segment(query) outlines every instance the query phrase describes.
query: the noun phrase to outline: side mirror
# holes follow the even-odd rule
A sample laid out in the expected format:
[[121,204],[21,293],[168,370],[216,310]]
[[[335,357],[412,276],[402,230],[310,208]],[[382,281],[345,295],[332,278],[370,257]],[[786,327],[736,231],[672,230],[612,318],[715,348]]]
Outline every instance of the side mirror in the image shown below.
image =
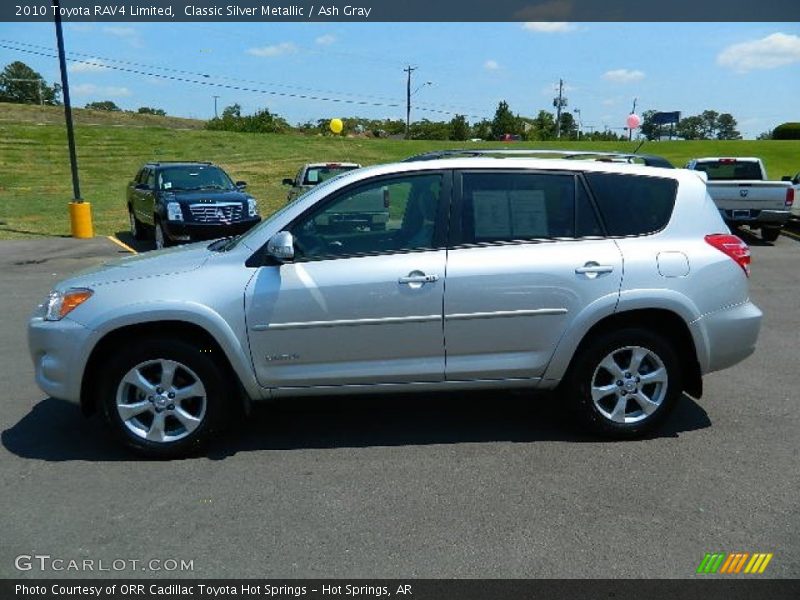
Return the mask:
[[135,189],[137,190],[141,190],[146,191],[152,189],[145,183],[140,183],[135,185]]
[[792,182],[792,177],[788,175],[781,177],[781,181],[786,182]]
[[290,178],[285,178],[282,180],[282,184],[284,185],[293,186],[294,184],[294,180]]
[[286,231],[281,231],[271,237],[267,244],[267,253],[280,262],[285,262],[293,260],[294,254],[293,238],[292,234]]
[[245,189],[247,187],[247,183],[244,181],[237,181],[235,184],[236,187],[241,189]]

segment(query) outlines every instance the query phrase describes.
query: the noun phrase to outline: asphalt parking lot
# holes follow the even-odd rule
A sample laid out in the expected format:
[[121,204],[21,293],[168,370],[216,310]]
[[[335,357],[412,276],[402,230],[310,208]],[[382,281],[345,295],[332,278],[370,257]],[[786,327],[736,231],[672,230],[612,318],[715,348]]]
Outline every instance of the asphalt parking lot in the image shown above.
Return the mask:
[[[117,447],[97,418],[85,420],[74,406],[44,396],[35,385],[26,342],[26,317],[55,281],[80,268],[125,253],[103,237],[92,240],[45,239],[0,242],[0,369],[2,446],[0,450],[0,577],[162,576],[291,578],[296,577],[553,577],[692,577],[705,552],[774,552],[766,577],[800,577],[800,490],[798,372],[800,238],[782,236],[773,246],[749,237],[753,252],[752,297],[765,313],[758,351],[740,366],[705,378],[705,396],[699,402],[686,397],[657,436],[639,441],[605,443],[576,432],[552,396],[533,400],[521,394],[461,395],[298,401],[260,408],[231,434],[214,443],[206,456],[181,461],[152,462],[135,459]],[[144,572],[131,569],[107,573],[16,571],[14,561],[19,554],[43,554],[67,560],[193,560],[193,572]]]

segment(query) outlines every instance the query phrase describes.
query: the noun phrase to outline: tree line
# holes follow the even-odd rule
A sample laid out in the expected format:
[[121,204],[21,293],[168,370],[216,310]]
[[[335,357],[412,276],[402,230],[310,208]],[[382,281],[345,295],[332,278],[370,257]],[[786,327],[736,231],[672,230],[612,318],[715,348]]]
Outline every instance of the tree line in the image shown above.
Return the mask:
[[[359,117],[343,117],[344,133],[376,137],[407,137],[414,139],[464,141],[469,139],[547,141],[556,139],[598,141],[612,141],[625,139],[625,134],[609,131],[581,131],[572,113],[565,111],[558,116],[547,110],[540,110],[535,117],[525,117],[513,112],[506,100],[498,103],[493,119],[484,119],[471,123],[462,115],[458,114],[448,121],[419,120],[410,124],[406,134],[406,123],[399,119],[371,119]],[[675,125],[659,125],[654,122],[655,110],[647,110],[642,115],[641,134],[649,140],[675,137],[687,140],[737,140],[742,138],[736,119],[729,113],[722,113],[709,109],[699,114],[682,118]],[[206,122],[206,129],[258,133],[275,133],[294,132],[319,135],[331,135],[328,118],[309,121],[292,126],[282,117],[263,108],[250,115],[243,114],[239,103],[224,107],[222,115]],[[7,65],[0,74],[0,102],[51,105],[61,105],[61,86],[57,83],[48,84],[41,75],[23,62],[16,61]],[[757,139],[800,139],[800,125],[796,123],[784,123],[772,130],[762,133]],[[123,110],[111,100],[86,103],[86,109],[116,112]],[[132,113],[166,116],[166,111],[161,108],[142,106]]]

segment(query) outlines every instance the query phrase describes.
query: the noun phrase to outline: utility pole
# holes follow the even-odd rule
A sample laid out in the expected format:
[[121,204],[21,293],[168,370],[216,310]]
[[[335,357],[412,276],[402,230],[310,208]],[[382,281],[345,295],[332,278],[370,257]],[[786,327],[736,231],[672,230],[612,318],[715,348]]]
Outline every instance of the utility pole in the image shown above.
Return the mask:
[[406,121],[405,138],[409,140],[410,134],[410,123],[411,101],[411,73],[417,69],[417,67],[412,67],[409,64],[405,70],[403,71],[407,73],[407,114]]
[[558,97],[553,100],[553,105],[556,109],[556,138],[560,140],[561,130],[561,117],[562,109],[568,105],[567,98],[563,97],[563,88],[564,84],[563,79],[559,79],[558,93]]
[[216,95],[213,96],[214,102],[214,115],[215,119],[218,118],[217,103],[217,101],[220,96]]
[[62,82],[62,90],[70,160],[74,196],[74,200],[79,203],[83,202],[80,191],[75,143],[73,125],[68,79],[65,55],[63,35],[60,11],[59,0],[52,0],[52,5],[54,8],[54,16],[61,78]]

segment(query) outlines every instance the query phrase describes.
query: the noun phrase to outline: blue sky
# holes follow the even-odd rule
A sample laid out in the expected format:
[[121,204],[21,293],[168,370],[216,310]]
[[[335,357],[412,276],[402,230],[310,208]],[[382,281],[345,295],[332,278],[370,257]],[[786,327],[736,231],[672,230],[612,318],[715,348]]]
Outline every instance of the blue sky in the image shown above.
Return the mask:
[[[532,117],[541,109],[552,110],[555,85],[563,77],[570,110],[579,109],[583,128],[621,128],[637,97],[637,110],[678,110],[687,116],[709,108],[733,114],[747,138],[788,120],[800,121],[800,24],[796,23],[546,23],[69,23],[65,25],[66,49],[95,64],[70,62],[70,82],[75,106],[109,98],[125,109],[154,105],[178,116],[205,118],[213,116],[215,94],[220,108],[238,101],[248,113],[264,106],[295,123],[311,119],[350,116],[405,118],[405,65],[416,65],[413,106],[491,119],[499,100],[506,100],[514,112]],[[46,52],[55,46],[52,24],[0,23],[0,40],[32,44],[27,49]],[[0,48],[0,66],[15,60],[23,60],[53,82],[59,77],[55,59]],[[365,101],[380,106],[363,106],[223,88],[153,77],[151,73],[281,93]],[[412,118],[450,119],[451,115],[414,109]],[[143,72],[136,73],[101,67],[105,64]]]

